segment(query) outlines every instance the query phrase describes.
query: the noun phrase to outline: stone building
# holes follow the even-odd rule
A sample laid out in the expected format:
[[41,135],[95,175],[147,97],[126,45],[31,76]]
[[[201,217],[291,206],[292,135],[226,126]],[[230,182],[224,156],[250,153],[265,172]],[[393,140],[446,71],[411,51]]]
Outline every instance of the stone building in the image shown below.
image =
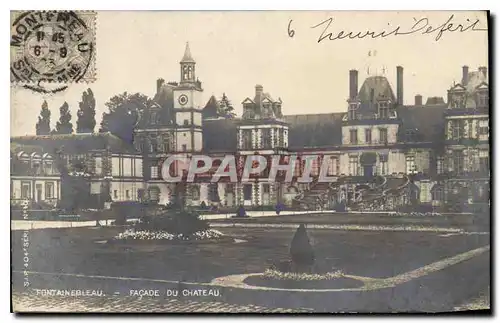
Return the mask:
[[[180,65],[180,81],[168,82],[158,78],[155,97],[144,109],[135,128],[133,146],[127,145],[111,134],[82,134],[62,136],[31,136],[11,138],[12,144],[42,146],[39,152],[16,148],[12,155],[16,162],[36,164],[40,159],[49,163],[57,148],[64,147],[64,155],[85,157],[91,171],[91,192],[108,192],[113,201],[149,200],[162,204],[171,203],[177,199],[186,205],[217,204],[229,207],[271,205],[281,202],[299,207],[316,208],[332,208],[342,203],[359,208],[365,207],[394,208],[405,205],[418,204],[438,207],[459,201],[463,204],[487,204],[489,196],[489,86],[486,66],[471,72],[466,65],[462,70],[462,81],[450,87],[446,101],[441,97],[430,97],[424,102],[422,95],[416,95],[412,105],[404,105],[404,70],[402,66],[395,67],[396,85],[394,90],[385,74],[386,68],[380,73],[369,73],[361,83],[357,69],[348,73],[349,94],[336,93],[347,98],[345,112],[293,115],[287,115],[285,102],[265,91],[262,85],[255,85],[254,94],[242,100],[242,117],[225,117],[223,103],[214,96],[204,100],[202,83],[196,75],[196,62],[187,43]],[[267,182],[267,173],[243,183],[167,183],[162,177],[162,161],[173,154],[190,158],[199,154],[207,154],[213,157],[258,155],[270,158],[275,155],[297,156],[301,166],[312,154],[312,183],[298,183],[302,168],[296,167],[291,183]],[[30,186],[17,181],[17,172],[11,181],[14,200],[24,195],[35,199],[46,196],[57,200],[61,191],[56,176],[47,196],[36,182]],[[319,168],[324,162],[328,165],[326,174],[337,179],[332,183],[318,183]],[[180,167],[176,166],[173,172],[180,172]]]

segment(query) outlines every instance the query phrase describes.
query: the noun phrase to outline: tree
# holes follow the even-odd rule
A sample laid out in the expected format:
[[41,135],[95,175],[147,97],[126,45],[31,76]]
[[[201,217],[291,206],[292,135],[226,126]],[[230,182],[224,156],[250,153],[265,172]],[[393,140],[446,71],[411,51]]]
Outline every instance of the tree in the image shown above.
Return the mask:
[[143,94],[137,93],[131,95],[125,92],[111,98],[105,104],[110,111],[103,113],[101,125],[99,132],[110,132],[127,142],[132,143],[133,141],[133,133],[135,126],[146,107],[152,104],[153,101]]
[[44,101],[42,105],[42,107],[38,121],[36,125],[36,134],[39,135],[46,135],[50,134],[51,130],[50,129],[50,119],[51,113],[49,109],[48,110],[48,105],[46,101]]
[[73,133],[73,124],[70,122],[72,117],[67,102],[64,102],[62,106],[60,108],[60,116],[59,120],[56,125],[56,130],[53,132],[56,134],[69,134]]
[[96,105],[94,94],[90,88],[86,90],[88,91],[84,91],[82,95],[82,100],[79,104],[79,109],[77,113],[78,118],[77,121],[77,126],[76,133],[90,133],[94,132],[95,124],[96,126],[95,116],[96,112],[95,111],[95,103]]
[[219,110],[218,112],[219,116],[226,118],[233,118],[237,115],[234,113],[234,109],[231,102],[227,97],[225,93],[223,93],[223,95],[220,101],[219,102]]
[[315,257],[314,252],[309,240],[304,224],[301,224],[297,230],[292,240],[290,250],[290,254],[293,262],[297,269],[303,270],[304,268],[311,267],[315,261]]

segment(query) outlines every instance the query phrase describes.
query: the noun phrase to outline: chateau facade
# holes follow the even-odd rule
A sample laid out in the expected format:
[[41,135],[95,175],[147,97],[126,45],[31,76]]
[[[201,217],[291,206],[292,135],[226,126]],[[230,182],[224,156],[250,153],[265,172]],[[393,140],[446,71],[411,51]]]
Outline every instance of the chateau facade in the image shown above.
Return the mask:
[[[179,82],[157,81],[153,103],[145,107],[136,125],[132,143],[126,143],[111,133],[11,137],[11,198],[13,202],[28,199],[56,203],[62,196],[60,168],[53,166],[59,160],[68,168],[72,159],[81,158],[84,162],[91,193],[105,193],[111,201],[137,201],[146,199],[166,205],[181,193],[185,205],[220,204],[230,207],[238,205],[273,205],[279,202],[307,208],[331,208],[343,203],[356,207],[372,207],[391,208],[414,203],[439,207],[457,200],[467,204],[487,204],[489,200],[489,91],[488,72],[486,66],[471,72],[467,66],[462,67],[462,81],[449,89],[447,98],[429,97],[424,104],[422,96],[416,95],[412,105],[404,105],[404,70],[400,65],[396,69],[397,83],[394,91],[385,75],[370,75],[360,83],[358,70],[351,70],[347,78],[349,83],[345,112],[296,115],[286,115],[286,101],[265,91],[263,85],[256,85],[253,94],[242,100],[243,112],[241,117],[229,118],[222,113],[222,103],[213,96],[207,100],[203,96],[202,82],[196,77],[196,63],[187,44],[181,61]],[[201,154],[221,157],[228,154],[239,156],[256,154],[266,156],[295,154],[300,158],[309,155],[317,156],[312,165],[313,182],[309,184],[296,183],[302,169],[297,166],[292,183],[267,182],[267,177],[258,178],[248,183],[186,183],[181,191],[175,184],[165,182],[161,175],[161,162],[172,154],[190,156]],[[319,168],[326,158],[328,166],[327,175],[338,178],[335,183],[317,183]]]

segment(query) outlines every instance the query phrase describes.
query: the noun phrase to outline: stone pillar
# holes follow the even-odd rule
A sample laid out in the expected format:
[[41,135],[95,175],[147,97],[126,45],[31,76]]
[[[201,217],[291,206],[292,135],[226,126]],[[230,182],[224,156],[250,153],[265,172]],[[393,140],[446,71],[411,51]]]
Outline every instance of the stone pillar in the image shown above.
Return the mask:
[[257,149],[259,146],[257,131],[257,129],[252,129],[252,147],[253,149]]
[[236,183],[235,188],[236,202],[238,206],[241,205],[243,205],[243,184],[239,182],[240,183]]
[[255,183],[252,183],[252,205],[261,205],[261,183],[257,182],[253,182]]
[[279,183],[273,182],[275,183],[269,183],[269,189],[270,203],[273,204],[277,204],[277,203],[280,199],[277,193],[279,193],[279,186],[283,184]]
[[275,135],[275,131],[278,129],[271,128],[270,130],[271,142],[271,148],[273,148],[277,146]]
[[237,138],[238,142],[237,143],[239,148],[241,149],[243,144],[243,131],[242,129],[238,129],[238,133]]
[[220,198],[220,201],[221,205],[225,205],[226,203],[226,183],[216,183],[217,187],[218,194]]
[[208,207],[209,204],[208,194],[209,186],[208,188],[208,183],[201,183],[200,186],[200,196],[199,203],[203,202],[203,200]]

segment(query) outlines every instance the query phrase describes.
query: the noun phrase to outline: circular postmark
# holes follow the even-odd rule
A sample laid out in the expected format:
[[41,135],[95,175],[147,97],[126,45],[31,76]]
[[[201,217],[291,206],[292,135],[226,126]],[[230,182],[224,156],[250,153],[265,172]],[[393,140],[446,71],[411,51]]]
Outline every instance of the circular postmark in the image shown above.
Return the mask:
[[22,13],[14,19],[11,28],[11,81],[28,83],[40,85],[42,83],[71,83],[83,80],[93,59],[94,51],[94,35],[89,23],[74,11],[28,11]]

